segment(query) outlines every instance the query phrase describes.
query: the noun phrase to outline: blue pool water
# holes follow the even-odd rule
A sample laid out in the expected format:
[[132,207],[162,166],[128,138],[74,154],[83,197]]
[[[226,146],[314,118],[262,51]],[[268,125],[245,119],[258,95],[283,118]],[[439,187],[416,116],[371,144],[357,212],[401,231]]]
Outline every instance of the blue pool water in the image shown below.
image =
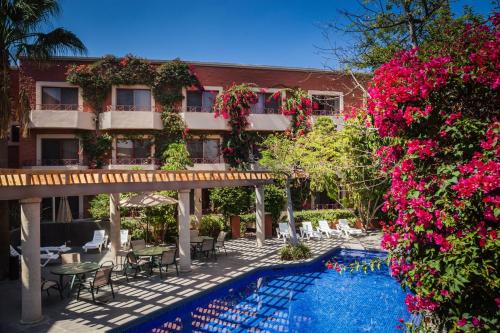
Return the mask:
[[378,271],[365,273],[361,272],[340,274],[334,270],[325,269],[324,261],[333,258],[343,263],[383,256],[383,253],[349,250],[338,250],[313,263],[284,267],[263,269],[221,286],[203,295],[140,319],[130,324],[114,330],[124,332],[153,332],[157,333],[178,332],[299,332],[396,332],[400,317],[409,320],[404,301],[405,295],[397,283],[389,276],[387,266]]

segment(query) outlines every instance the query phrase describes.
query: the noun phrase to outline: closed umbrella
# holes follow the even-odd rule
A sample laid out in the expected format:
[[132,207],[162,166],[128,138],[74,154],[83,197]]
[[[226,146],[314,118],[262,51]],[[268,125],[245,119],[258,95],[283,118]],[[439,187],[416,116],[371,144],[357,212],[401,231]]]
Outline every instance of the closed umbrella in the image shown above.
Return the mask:
[[72,221],[72,214],[68,199],[67,197],[61,197],[59,203],[59,207],[56,219],[56,222],[59,222],[68,223]]
[[[151,207],[156,206],[176,204],[177,200],[173,198],[157,193],[145,192],[120,200],[120,205],[123,207],[130,208]],[[148,240],[147,237],[149,229],[149,220],[147,223],[146,240],[146,244]]]

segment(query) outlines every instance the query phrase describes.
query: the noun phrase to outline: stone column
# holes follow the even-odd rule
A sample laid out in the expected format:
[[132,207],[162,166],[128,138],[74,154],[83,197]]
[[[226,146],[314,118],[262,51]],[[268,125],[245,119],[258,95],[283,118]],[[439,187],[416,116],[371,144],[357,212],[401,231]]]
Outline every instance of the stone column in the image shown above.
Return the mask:
[[30,324],[38,322],[42,320],[41,286],[40,243],[40,208],[41,198],[28,198],[20,201],[21,207],[21,246],[22,250],[21,261],[21,288],[22,304],[21,323],[26,324]]
[[255,186],[256,193],[256,236],[257,246],[261,248],[264,244],[265,237],[264,214],[265,214],[264,209],[264,186]]
[[198,189],[194,189],[194,212],[196,219],[197,223],[197,227],[199,227],[201,223],[202,217],[202,189],[200,188]]
[[183,189],[185,190],[179,190],[178,195],[178,210],[179,244],[179,250],[180,268],[181,272],[189,272],[191,269],[190,244],[190,190]]
[[110,235],[112,258],[116,259],[117,254],[121,247],[120,232],[120,224],[121,226],[119,205],[120,197],[119,193],[110,193]]

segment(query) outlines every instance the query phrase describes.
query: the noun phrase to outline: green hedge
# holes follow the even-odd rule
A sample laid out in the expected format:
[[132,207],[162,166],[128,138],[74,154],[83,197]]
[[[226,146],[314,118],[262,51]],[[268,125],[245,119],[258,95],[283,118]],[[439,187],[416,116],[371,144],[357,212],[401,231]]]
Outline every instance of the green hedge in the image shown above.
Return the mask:
[[[323,210],[312,210],[294,211],[295,222],[298,224],[307,221],[311,221],[314,227],[318,227],[318,220],[326,220],[329,222],[335,221],[343,218],[351,220],[355,218],[354,214],[350,210],[342,209],[327,209]],[[240,229],[241,233],[244,234],[247,228],[247,224],[251,223],[255,223],[255,213],[240,215],[241,220]],[[286,215],[282,219],[283,222],[286,221]]]
[[222,215],[204,215],[200,224],[199,229],[199,234],[204,236],[208,236],[216,238],[219,234],[219,232],[227,229],[225,219]]
[[306,245],[303,243],[299,243],[296,245],[287,244],[279,250],[279,253],[281,260],[300,260],[310,258],[312,254],[310,248]]

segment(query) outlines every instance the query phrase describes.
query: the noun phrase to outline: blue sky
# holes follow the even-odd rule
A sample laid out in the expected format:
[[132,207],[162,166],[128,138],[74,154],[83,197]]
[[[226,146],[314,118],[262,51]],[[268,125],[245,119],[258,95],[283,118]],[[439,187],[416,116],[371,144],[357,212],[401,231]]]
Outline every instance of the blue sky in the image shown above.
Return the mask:
[[[325,59],[318,53],[318,47],[327,45],[319,25],[338,19],[337,9],[356,9],[354,0],[253,0],[249,1],[231,0],[192,0],[188,1],[176,0],[61,0],[62,14],[53,22],[53,26],[62,26],[76,33],[83,41],[87,47],[89,56],[101,56],[107,54],[113,54],[119,56],[129,53],[142,57],[153,59],[170,59],[178,57],[187,60],[322,68]],[[490,0],[460,0],[454,6],[455,10],[460,10],[464,4],[472,5],[476,12],[486,13],[491,9]],[[338,36],[338,44],[349,43],[344,37]]]

